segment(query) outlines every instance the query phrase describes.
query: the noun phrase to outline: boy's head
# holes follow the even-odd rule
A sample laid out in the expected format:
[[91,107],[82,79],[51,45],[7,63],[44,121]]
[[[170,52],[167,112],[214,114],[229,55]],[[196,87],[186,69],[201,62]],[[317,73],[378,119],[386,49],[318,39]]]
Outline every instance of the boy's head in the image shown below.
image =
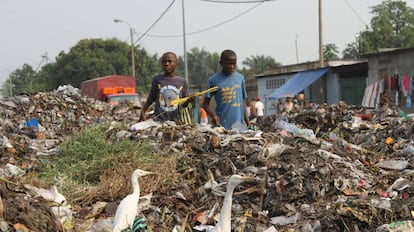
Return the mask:
[[221,53],[220,64],[222,67],[222,72],[228,75],[232,74],[235,71],[237,62],[237,57],[235,52],[231,50],[225,50]]
[[167,52],[163,54],[161,60],[162,67],[164,72],[166,76],[173,74],[175,75],[175,70],[178,63],[176,54],[172,52]]

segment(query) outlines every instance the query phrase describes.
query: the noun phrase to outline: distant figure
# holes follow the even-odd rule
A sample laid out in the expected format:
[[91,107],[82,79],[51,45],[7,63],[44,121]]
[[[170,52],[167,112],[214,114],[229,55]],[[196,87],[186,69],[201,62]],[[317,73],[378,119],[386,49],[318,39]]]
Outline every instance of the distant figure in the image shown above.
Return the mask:
[[255,106],[257,119],[257,123],[261,123],[263,122],[264,114],[264,105],[261,101],[259,96],[258,98],[257,96]]
[[285,112],[289,113],[291,110],[292,112],[292,110],[294,106],[293,100],[293,96],[287,96],[285,100],[284,109]]
[[379,104],[381,106],[388,106],[389,102],[389,100],[386,92],[384,91],[380,93]]
[[298,101],[297,108],[300,109],[300,110],[305,108],[306,106],[305,97],[303,93],[300,93],[297,98]]
[[280,99],[276,100],[278,101],[277,106],[277,113],[280,114],[284,111],[284,102]]
[[255,106],[256,102],[256,98],[253,98],[249,105],[250,112],[249,115],[249,120],[253,120],[252,119],[256,118],[256,110]]
[[[233,124],[247,124],[248,127],[250,124],[247,114],[247,102],[246,104],[247,95],[245,79],[243,75],[236,71],[237,58],[235,52],[231,50],[225,50],[221,53],[220,62],[222,68],[221,72],[212,75],[208,80],[207,89],[218,86],[219,90],[212,92],[206,93],[203,103],[203,107],[207,113],[212,118],[215,125],[224,127],[226,129],[231,130]],[[216,107],[215,112],[212,112],[209,107],[210,103],[210,99],[214,96],[216,103]]]

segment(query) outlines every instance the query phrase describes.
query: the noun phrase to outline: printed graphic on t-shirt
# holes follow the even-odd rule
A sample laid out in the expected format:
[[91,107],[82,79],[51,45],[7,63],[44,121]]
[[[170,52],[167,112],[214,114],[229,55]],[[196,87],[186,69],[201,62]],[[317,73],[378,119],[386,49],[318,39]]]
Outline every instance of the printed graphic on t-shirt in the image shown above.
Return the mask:
[[165,85],[167,86],[163,86],[160,90],[159,100],[161,109],[168,112],[173,111],[177,109],[178,105],[171,105],[171,101],[176,100],[180,97],[179,96],[180,90],[178,89],[174,86],[170,85]]
[[[240,88],[240,85],[236,85],[232,87],[226,87],[222,88],[223,100],[223,104],[227,103],[231,103],[236,97],[236,89]],[[236,107],[238,106],[236,105],[235,105]]]

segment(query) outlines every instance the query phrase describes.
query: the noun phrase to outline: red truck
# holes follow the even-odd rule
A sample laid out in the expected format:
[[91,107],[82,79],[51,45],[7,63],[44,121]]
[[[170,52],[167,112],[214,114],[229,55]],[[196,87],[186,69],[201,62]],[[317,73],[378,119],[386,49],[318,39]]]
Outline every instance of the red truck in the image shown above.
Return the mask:
[[141,107],[139,97],[136,91],[136,78],[129,76],[111,75],[109,76],[101,77],[88,80],[81,82],[81,94],[98,100],[106,102],[113,105],[116,105],[123,101],[128,101],[132,102],[136,106]]

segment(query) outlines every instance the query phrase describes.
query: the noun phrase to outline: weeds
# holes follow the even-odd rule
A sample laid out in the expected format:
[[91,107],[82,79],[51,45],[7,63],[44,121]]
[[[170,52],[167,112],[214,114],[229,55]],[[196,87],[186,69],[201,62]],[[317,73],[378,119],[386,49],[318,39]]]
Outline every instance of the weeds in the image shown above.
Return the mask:
[[154,155],[148,142],[146,141],[137,141],[126,138],[118,139],[112,131],[107,132],[110,124],[98,124],[83,128],[81,132],[72,136],[67,138],[61,145],[59,154],[50,162],[44,164],[40,173],[34,178],[39,178],[49,185],[56,185],[68,199],[74,199],[79,198],[92,189],[101,183],[101,179],[104,174],[113,173],[118,169],[124,169],[127,171],[135,169],[137,165],[141,166],[150,165],[157,162],[158,157]]

